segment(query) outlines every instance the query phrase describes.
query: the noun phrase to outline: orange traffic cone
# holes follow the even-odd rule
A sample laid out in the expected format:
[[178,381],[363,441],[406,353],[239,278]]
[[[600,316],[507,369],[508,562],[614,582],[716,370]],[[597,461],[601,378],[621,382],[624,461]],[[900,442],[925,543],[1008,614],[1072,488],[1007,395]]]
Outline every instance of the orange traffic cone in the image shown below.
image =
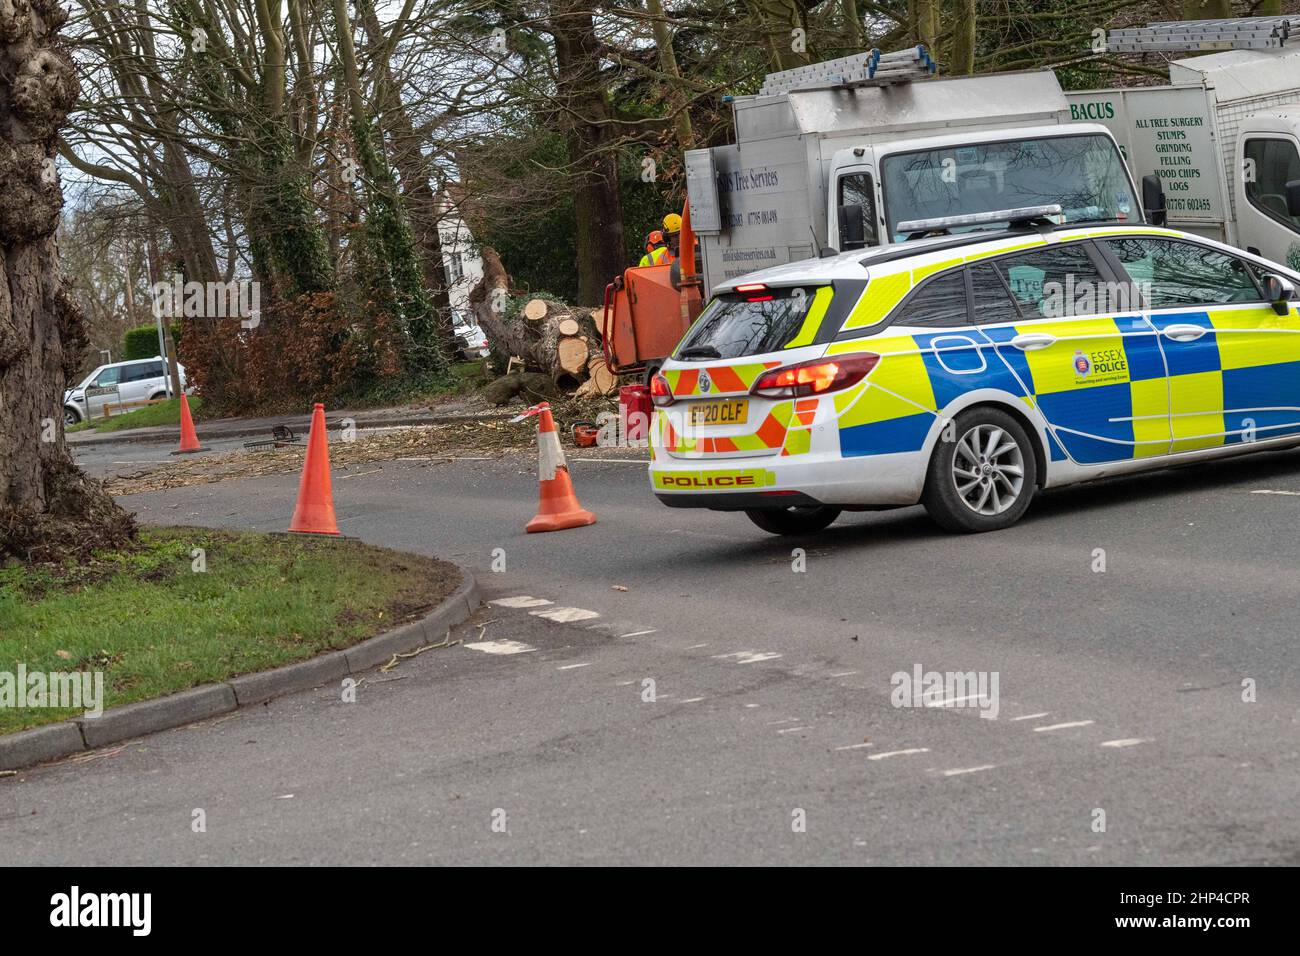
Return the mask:
[[549,405],[543,401],[535,409],[539,418],[538,429],[540,500],[538,514],[525,526],[528,533],[552,531],[591,525],[597,520],[594,514],[582,508],[575,494]]
[[323,404],[315,403],[311,426],[295,510],[289,528],[289,532],[330,535],[339,535],[334,512],[324,409]]
[[180,428],[181,434],[179,447],[172,455],[194,453],[209,450],[200,445],[192,419],[186,395],[182,390],[180,394]]

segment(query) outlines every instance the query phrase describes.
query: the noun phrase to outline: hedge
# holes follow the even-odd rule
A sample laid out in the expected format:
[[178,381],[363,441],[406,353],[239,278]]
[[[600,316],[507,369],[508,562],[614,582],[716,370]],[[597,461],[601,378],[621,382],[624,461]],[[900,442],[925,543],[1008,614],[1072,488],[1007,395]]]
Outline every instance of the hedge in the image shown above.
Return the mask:
[[[129,329],[124,335],[121,361],[129,361],[152,358],[159,355],[158,333],[156,325],[150,324]],[[181,324],[177,322],[171,325],[171,334],[173,341],[178,347],[181,337]]]

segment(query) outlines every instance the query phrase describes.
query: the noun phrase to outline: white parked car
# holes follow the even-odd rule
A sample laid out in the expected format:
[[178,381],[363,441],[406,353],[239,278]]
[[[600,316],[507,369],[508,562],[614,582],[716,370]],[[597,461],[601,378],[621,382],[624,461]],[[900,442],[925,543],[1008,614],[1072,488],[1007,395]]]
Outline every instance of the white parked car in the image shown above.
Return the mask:
[[468,361],[480,357],[487,357],[489,353],[487,336],[479,326],[471,322],[463,322],[455,325],[454,332],[458,353],[462,359]]
[[[76,386],[64,391],[64,425],[73,425],[91,418],[102,418],[105,403],[117,404],[164,398],[169,395],[166,361],[160,355],[150,359],[112,363],[99,366]],[[177,365],[182,388],[186,387],[185,367]]]

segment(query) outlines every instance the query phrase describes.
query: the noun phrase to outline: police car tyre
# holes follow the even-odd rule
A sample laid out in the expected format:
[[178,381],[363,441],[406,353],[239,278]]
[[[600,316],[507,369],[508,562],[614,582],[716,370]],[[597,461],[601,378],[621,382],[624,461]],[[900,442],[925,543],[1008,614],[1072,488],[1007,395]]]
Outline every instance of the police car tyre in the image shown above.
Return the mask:
[[1037,485],[1037,466],[1032,443],[1020,422],[1006,412],[993,408],[975,408],[959,414],[954,420],[951,434],[956,440],[939,440],[931,457],[922,503],[933,520],[946,530],[959,533],[979,533],[1008,527],[1021,517],[1030,504]]
[[836,520],[841,513],[841,509],[828,506],[795,506],[784,509],[750,509],[745,512],[752,522],[761,529],[773,534],[784,535],[811,534],[823,530]]

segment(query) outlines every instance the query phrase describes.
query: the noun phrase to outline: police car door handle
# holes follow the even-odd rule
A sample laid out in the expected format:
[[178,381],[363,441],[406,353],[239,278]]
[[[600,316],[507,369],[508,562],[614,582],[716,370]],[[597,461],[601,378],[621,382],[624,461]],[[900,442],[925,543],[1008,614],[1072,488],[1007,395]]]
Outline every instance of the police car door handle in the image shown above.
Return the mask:
[[1179,342],[1192,342],[1204,335],[1208,330],[1202,326],[1186,324],[1176,324],[1166,327],[1162,333],[1169,339]]
[[1012,346],[1025,351],[1047,348],[1056,342],[1056,337],[1046,333],[1024,333],[1015,336],[1011,341]]

